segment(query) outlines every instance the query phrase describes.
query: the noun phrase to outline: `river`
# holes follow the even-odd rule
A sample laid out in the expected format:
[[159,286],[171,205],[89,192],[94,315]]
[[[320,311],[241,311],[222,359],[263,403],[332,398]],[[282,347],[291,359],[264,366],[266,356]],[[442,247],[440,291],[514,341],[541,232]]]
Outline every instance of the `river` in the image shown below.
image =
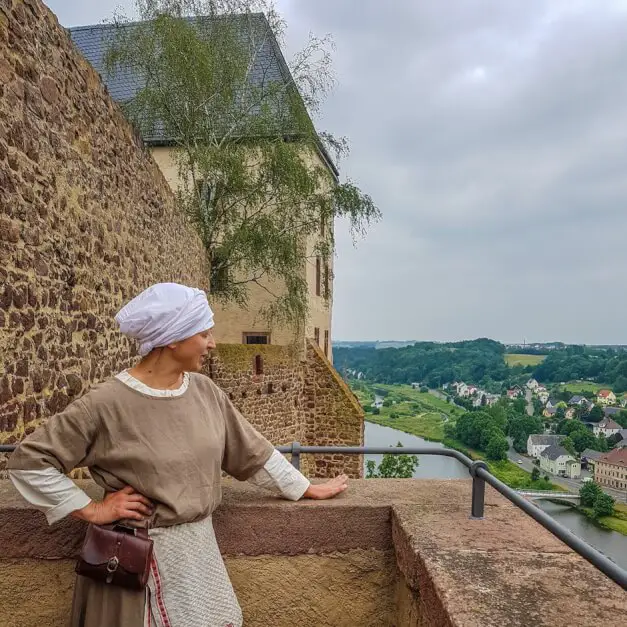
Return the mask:
[[[627,537],[617,532],[601,528],[571,507],[541,500],[538,506],[575,534],[606,555],[623,568],[627,569]],[[365,422],[365,446],[395,446],[399,441],[406,447],[424,447],[443,448],[441,443],[426,441],[419,437],[373,423]],[[419,465],[414,474],[414,478],[429,479],[456,479],[469,477],[468,470],[454,459],[445,457],[424,455],[419,457]],[[372,459],[379,463],[383,455],[366,455],[365,460]]]

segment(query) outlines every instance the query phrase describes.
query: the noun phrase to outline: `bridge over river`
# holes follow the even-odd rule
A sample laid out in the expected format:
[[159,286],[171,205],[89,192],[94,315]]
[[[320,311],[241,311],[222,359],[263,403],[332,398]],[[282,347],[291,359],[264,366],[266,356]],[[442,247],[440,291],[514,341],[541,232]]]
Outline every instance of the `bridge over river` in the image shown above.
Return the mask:
[[570,492],[547,491],[531,490],[517,490],[518,494],[530,500],[550,500],[569,501],[579,503],[580,499],[579,494]]

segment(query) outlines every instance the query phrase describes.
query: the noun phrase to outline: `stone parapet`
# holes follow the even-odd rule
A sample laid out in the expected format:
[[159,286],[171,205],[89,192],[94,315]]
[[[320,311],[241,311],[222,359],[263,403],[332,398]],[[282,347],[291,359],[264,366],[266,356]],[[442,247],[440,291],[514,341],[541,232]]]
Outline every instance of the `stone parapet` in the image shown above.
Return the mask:
[[[224,501],[213,517],[217,537],[245,615],[245,625],[364,625],[498,627],[617,624],[627,612],[627,596],[619,587],[493,490],[486,490],[486,517],[482,520],[469,519],[470,480],[354,480],[344,494],[333,501],[288,503],[249,485],[228,480],[224,485]],[[26,627],[62,625],[71,600],[72,562],[80,544],[83,524],[69,520],[48,528],[43,517],[21,501],[7,483],[0,483],[0,586],[0,615],[6,620],[2,625]]]

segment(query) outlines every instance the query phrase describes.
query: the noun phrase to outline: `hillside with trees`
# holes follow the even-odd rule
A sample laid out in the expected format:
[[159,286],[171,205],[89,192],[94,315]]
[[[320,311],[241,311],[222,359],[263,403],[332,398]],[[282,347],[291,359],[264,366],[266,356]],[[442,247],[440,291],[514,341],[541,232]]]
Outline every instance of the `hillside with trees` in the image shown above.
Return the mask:
[[495,341],[487,339],[450,343],[419,342],[411,346],[400,348],[377,349],[373,348],[335,348],[334,353],[334,363],[340,371],[350,370],[363,373],[364,378],[382,383],[395,384],[408,384],[414,382],[423,382],[430,387],[437,387],[456,380],[461,380],[484,384],[488,389],[491,382],[500,382],[512,375],[512,371],[525,372],[524,368],[509,369],[504,360],[505,346]]
[[373,347],[339,347],[334,350],[335,366],[342,372],[360,372],[366,379],[391,384],[404,384],[419,382],[433,388],[455,381],[463,381],[481,386],[488,391],[499,392],[504,386],[522,382],[526,376],[531,376],[545,384],[557,383],[578,380],[596,382],[612,388],[615,393],[627,392],[627,350],[620,348],[570,346],[543,352],[547,356],[540,364],[508,366],[505,360],[506,346],[493,340],[483,339],[451,343],[420,342],[401,348],[377,349]]

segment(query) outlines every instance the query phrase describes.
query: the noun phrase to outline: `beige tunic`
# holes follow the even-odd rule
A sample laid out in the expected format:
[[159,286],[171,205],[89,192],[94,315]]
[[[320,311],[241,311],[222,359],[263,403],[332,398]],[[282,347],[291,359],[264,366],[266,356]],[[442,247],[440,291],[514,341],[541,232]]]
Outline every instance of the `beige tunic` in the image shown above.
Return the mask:
[[[156,504],[151,526],[163,527],[201,520],[213,513],[221,498],[220,481],[221,469],[241,480],[247,479],[262,468],[273,452],[273,446],[243,418],[225,395],[209,378],[192,373],[188,389],[180,396],[158,398],[141,393],[114,379],[99,385],[60,414],[53,417],[22,442],[9,461],[9,470],[36,470],[52,466],[66,473],[76,467],[87,466],[96,482],[108,491],[120,489],[129,484]],[[145,594],[103,585],[78,577],[75,591],[72,624],[88,627],[138,627],[143,624]]]

